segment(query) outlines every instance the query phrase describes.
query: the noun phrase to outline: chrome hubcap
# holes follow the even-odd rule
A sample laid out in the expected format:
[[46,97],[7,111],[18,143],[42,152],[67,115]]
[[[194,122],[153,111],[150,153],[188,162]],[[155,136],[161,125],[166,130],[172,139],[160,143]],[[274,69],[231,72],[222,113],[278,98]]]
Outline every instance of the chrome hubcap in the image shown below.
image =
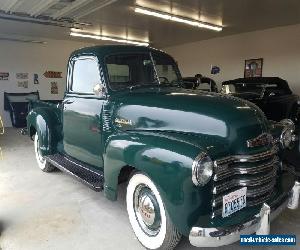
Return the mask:
[[138,211],[140,214],[142,218],[144,223],[148,226],[152,226],[154,222],[155,218],[155,215],[154,206],[150,198],[150,197],[145,194],[143,194],[140,198],[139,200]]
[[153,193],[150,188],[144,185],[139,185],[136,189],[134,195],[134,208],[136,217],[139,224],[141,228],[146,234],[150,236],[154,236],[157,235],[160,229],[161,223],[161,219],[160,214],[159,205]]

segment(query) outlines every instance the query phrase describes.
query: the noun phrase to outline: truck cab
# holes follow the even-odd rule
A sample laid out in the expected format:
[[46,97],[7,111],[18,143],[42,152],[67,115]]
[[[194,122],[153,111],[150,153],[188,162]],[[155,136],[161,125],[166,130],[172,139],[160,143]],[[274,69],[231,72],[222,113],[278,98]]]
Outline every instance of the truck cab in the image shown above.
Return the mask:
[[67,87],[63,102],[57,105],[39,101],[31,102],[32,109],[27,118],[27,127],[30,135],[34,140],[35,149],[38,166],[46,173],[58,168],[75,177],[96,191],[104,191],[104,196],[113,201],[117,199],[118,183],[128,180],[126,199],[128,215],[135,235],[144,247],[151,249],[173,249],[183,235],[188,237],[192,245],[201,247],[226,245],[239,240],[239,235],[252,233],[269,234],[270,220],[274,218],[286,207],[294,209],[298,206],[299,190],[299,183],[295,181],[289,167],[282,164],[280,153],[292,143],[293,123],[275,123],[268,121],[260,109],[250,102],[234,97],[182,88],[182,78],[177,65],[172,57],[161,51],[147,47],[106,45],[80,49],[72,53],[68,62]]

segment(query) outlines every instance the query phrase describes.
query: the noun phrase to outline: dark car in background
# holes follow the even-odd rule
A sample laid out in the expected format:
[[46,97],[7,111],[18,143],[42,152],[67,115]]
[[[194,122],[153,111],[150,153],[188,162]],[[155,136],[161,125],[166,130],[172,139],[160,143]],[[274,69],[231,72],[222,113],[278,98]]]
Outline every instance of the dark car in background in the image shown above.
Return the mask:
[[299,123],[299,96],[293,93],[289,87],[287,81],[281,78],[277,77],[252,77],[248,78],[240,78],[223,82],[221,92],[227,94],[242,98],[250,101],[254,103],[259,107],[260,107],[269,120],[280,121],[287,118],[292,120],[296,123]]
[[280,121],[290,119],[295,123],[295,131],[298,137],[294,139],[296,144],[291,150],[285,150],[284,155],[285,162],[294,166],[297,172],[298,180],[300,177],[300,144],[298,139],[300,134],[299,111],[299,96],[292,92],[286,80],[278,77],[253,77],[249,78],[240,78],[223,82],[221,93],[228,94],[251,101],[261,108],[269,120]]
[[204,91],[213,92],[218,92],[218,90],[216,82],[212,79],[208,77],[205,77],[199,74],[198,74],[193,77],[182,77],[184,88],[189,89],[196,89]]

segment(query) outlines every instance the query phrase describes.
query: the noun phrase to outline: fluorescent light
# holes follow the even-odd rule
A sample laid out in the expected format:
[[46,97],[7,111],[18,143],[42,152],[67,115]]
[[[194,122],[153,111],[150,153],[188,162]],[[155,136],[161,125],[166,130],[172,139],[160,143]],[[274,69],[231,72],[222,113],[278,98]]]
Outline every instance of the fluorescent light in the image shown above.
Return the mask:
[[36,40],[32,40],[24,38],[8,37],[0,37],[0,41],[6,41],[19,42],[28,43],[43,44],[47,44],[47,42],[46,41]]
[[135,12],[164,19],[176,22],[182,23],[201,28],[204,28],[216,31],[222,31],[223,27],[219,25],[216,25],[192,19],[179,16],[164,12],[158,11],[151,9],[138,6],[139,7],[135,7]]
[[135,10],[135,12],[139,13],[153,16],[169,20],[171,19],[171,15],[163,13],[151,11],[144,8],[136,7]]
[[171,19],[173,21],[183,23],[194,26],[197,26],[195,27],[199,26],[199,22],[195,21],[193,21],[189,20],[176,17],[177,16],[172,16]]
[[143,46],[149,46],[149,43],[147,42],[138,41],[134,40],[130,40],[121,38],[106,36],[99,35],[87,34],[79,33],[75,32],[71,32],[70,35],[71,36],[77,37],[88,38],[99,40],[103,40],[116,42],[121,43],[131,44]]

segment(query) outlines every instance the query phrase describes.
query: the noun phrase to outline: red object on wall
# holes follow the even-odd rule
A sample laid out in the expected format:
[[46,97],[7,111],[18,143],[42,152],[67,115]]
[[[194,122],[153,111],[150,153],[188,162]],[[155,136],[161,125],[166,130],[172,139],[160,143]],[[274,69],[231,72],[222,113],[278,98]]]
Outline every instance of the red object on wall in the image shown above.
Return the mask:
[[47,78],[62,78],[62,72],[52,71],[46,71],[43,75]]

